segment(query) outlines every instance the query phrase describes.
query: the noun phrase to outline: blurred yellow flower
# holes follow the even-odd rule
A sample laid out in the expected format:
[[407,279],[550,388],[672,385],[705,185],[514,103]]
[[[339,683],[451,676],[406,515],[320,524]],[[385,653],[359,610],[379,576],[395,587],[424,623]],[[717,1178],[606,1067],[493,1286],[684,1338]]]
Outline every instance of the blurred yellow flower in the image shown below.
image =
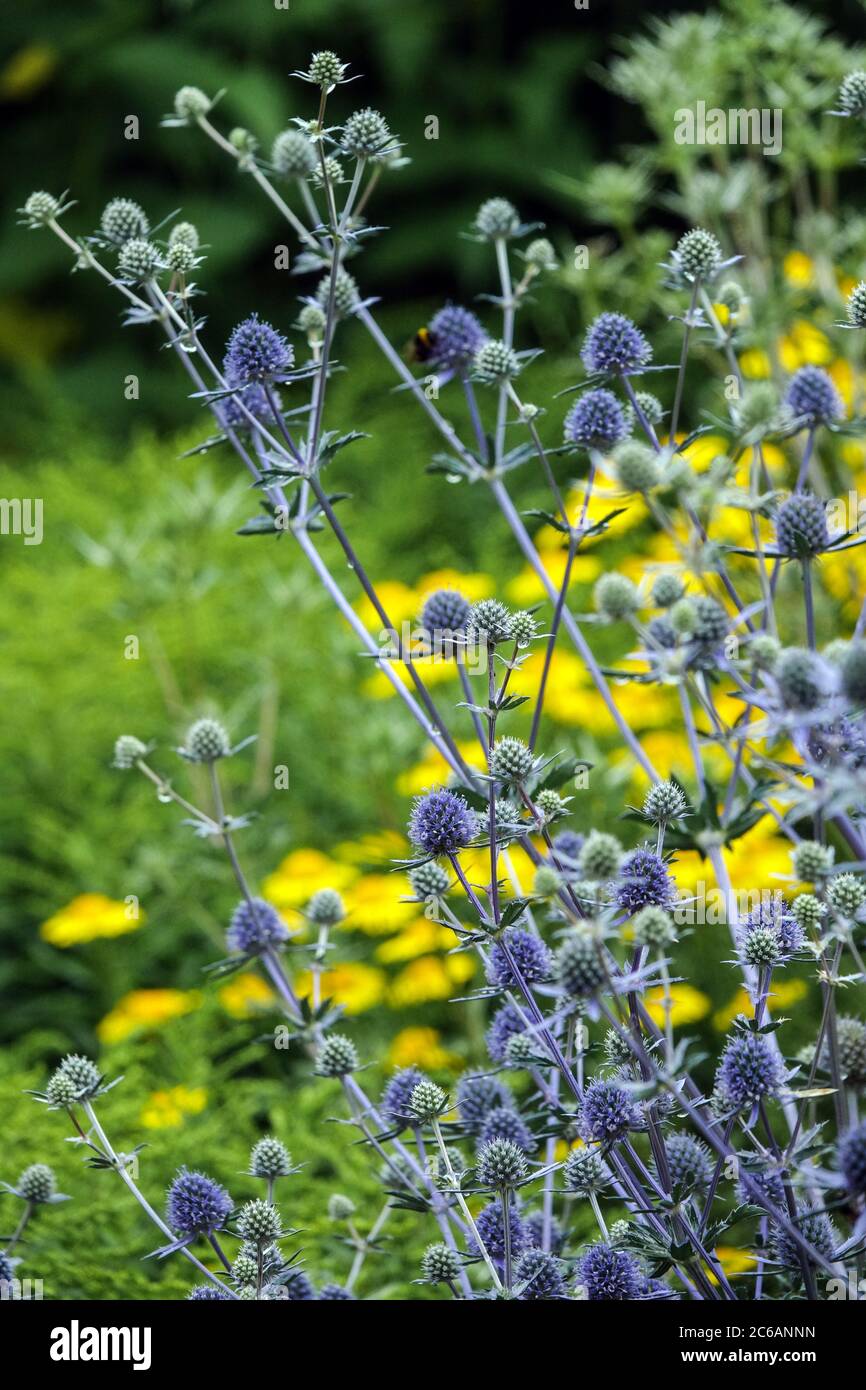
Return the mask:
[[[519,607],[528,607],[548,598],[547,589],[533,567],[527,564],[505,588],[506,598]],[[556,590],[560,589],[564,578],[567,556],[564,550],[545,547],[539,551],[543,569]],[[593,555],[581,554],[575,557],[571,570],[570,587],[577,583],[587,584],[593,582],[601,572],[602,564],[599,558]]]
[[475,961],[464,953],[458,956],[426,956],[413,961],[393,980],[387,1000],[392,1008],[397,1009],[449,998],[452,994],[455,986],[463,984],[474,973]]
[[454,934],[447,928],[441,927],[437,923],[422,917],[414,921],[376,948],[375,957],[386,965],[411,960],[436,950],[441,947],[450,948],[455,944]]
[[291,852],[265,880],[262,886],[263,896],[281,910],[303,907],[317,890],[324,887],[330,887],[342,892],[357,878],[358,870],[346,862],[339,862],[312,848],[301,848]]
[[31,44],[17,50],[9,59],[0,73],[0,96],[6,99],[25,99],[42,87],[50,78],[56,66],[58,55],[56,50],[40,44]]
[[201,1113],[207,1102],[207,1091],[204,1087],[190,1088],[181,1085],[170,1089],[151,1093],[141,1111],[140,1121],[145,1127],[155,1129],[176,1127],[182,1124],[186,1115]]
[[[413,663],[427,686],[437,686],[457,678],[456,664],[440,654],[431,656],[414,656]],[[361,690],[367,697],[378,699],[388,699],[396,696],[396,690],[388,676],[382,670],[377,670],[362,683]],[[413,682],[404,664],[396,658],[392,663],[393,669],[402,684],[408,688],[412,688]]]
[[[757,1265],[757,1257],[753,1254],[738,1247],[717,1246],[714,1252],[723,1271],[728,1277],[748,1272]],[[710,1272],[709,1277],[716,1284],[719,1280]]]
[[[767,1011],[771,1013],[776,1012],[802,1000],[808,994],[808,986],[802,979],[780,980],[776,979],[773,983],[772,992],[767,1002]],[[754,1012],[752,1002],[745,988],[740,988],[728,1003],[713,1014],[712,1022],[717,1031],[726,1032],[735,1018],[742,1014],[747,1017],[752,1017]]]
[[[451,771],[443,756],[428,745],[421,760],[401,773],[396,780],[395,786],[400,795],[411,796],[420,794],[431,787],[446,785],[451,775]],[[479,771],[486,770],[486,766],[477,742],[473,740],[456,741],[458,750],[468,765]]]
[[338,859],[357,866],[390,862],[396,859],[408,857],[408,842],[406,837],[393,830],[384,829],[364,835],[357,840],[338,843],[333,852]]
[[429,1027],[409,1027],[402,1030],[393,1038],[387,1056],[387,1065],[397,1068],[413,1066],[431,1070],[453,1069],[462,1065],[462,1057],[442,1047],[440,1030]]
[[749,349],[740,354],[740,365],[743,375],[749,379],[767,379],[771,377],[772,371],[770,359],[767,353],[759,349]]
[[418,904],[400,901],[406,890],[405,880],[399,875],[392,873],[371,873],[363,876],[350,886],[344,896],[347,913],[346,927],[373,935],[385,935],[398,930],[418,914]]
[[689,461],[696,472],[701,473],[710,467],[716,457],[725,455],[727,451],[727,441],[721,436],[706,434],[693,441],[684,451],[684,455]]
[[[321,997],[343,1006],[347,1014],[354,1015],[364,1012],[376,1006],[384,998],[386,977],[383,971],[360,962],[349,962],[332,966],[321,974]],[[310,972],[305,972],[295,981],[295,990],[300,998],[308,998],[312,990],[312,978]]]
[[145,919],[145,914],[136,901],[128,902],[115,901],[100,893],[86,893],[78,896],[39,927],[43,939],[61,949],[103,938],[111,938],[134,931],[141,927]]
[[268,983],[258,975],[252,972],[245,972],[237,975],[218,990],[218,997],[223,1007],[232,1017],[240,1019],[251,1018],[273,1006],[276,999],[274,992]]
[[124,996],[97,1025],[97,1034],[102,1042],[111,1043],[122,1041],[141,1030],[157,1027],[200,1007],[202,996],[198,990],[185,991],[167,989],[142,989],[133,991]]
[[781,338],[778,343],[779,359],[784,370],[790,373],[805,364],[825,365],[831,361],[833,355],[831,343],[825,335],[807,320],[797,320],[792,324],[787,335]]
[[427,597],[433,592],[442,589],[456,589],[469,601],[474,603],[493,594],[496,586],[493,577],[485,573],[477,572],[464,573],[450,568],[445,568],[428,573],[420,579],[416,587],[416,591],[419,614]]
[[792,285],[803,288],[811,286],[814,281],[814,264],[810,257],[800,251],[791,251],[783,259],[783,271],[786,278]]
[[[687,983],[673,983],[670,990],[672,1004],[671,1019],[673,1025],[688,1024],[704,1018],[711,1010],[711,999]],[[663,991],[661,987],[647,991],[645,1002],[647,1011],[658,1026],[663,1026],[665,1015],[663,1005]]]
[[[405,622],[412,623],[418,618],[417,594],[415,589],[401,581],[387,580],[380,580],[373,584],[377,595],[391,623],[399,626]],[[367,596],[361,596],[354,605],[357,612],[368,629],[377,632],[381,630],[383,625],[381,619]]]

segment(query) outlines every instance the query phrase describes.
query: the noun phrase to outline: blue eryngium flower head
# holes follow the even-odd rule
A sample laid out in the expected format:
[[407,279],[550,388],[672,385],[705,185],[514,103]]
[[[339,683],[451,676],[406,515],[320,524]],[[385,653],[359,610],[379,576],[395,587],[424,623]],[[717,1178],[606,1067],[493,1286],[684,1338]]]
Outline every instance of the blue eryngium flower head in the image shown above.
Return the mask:
[[667,1157],[668,1169],[674,1189],[683,1192],[706,1188],[710,1183],[714,1167],[714,1159],[708,1147],[699,1140],[688,1134],[674,1134],[666,1137],[664,1145]]
[[756,967],[785,964],[801,949],[804,939],[803,928],[780,893],[776,892],[769,901],[763,901],[743,919],[738,932],[738,943],[743,958],[751,965]]
[[383,1091],[380,1104],[384,1121],[389,1126],[403,1128],[417,1124],[417,1118],[410,1105],[412,1095],[418,1085],[430,1079],[416,1066],[410,1066],[396,1071]]
[[866,1121],[847,1133],[839,1146],[839,1163],[848,1188],[853,1194],[866,1195]]
[[516,1006],[510,1002],[506,1002],[494,1015],[485,1035],[485,1039],[488,1051],[494,1062],[503,1063],[506,1057],[506,1050],[509,1040],[512,1036],[526,1032],[526,1021]]
[[590,1083],[585,1092],[578,1119],[579,1130],[585,1141],[604,1143],[619,1138],[631,1128],[636,1128],[640,1122],[639,1112],[628,1091],[612,1082],[596,1079]]
[[533,1152],[538,1147],[530,1130],[516,1110],[510,1104],[491,1108],[485,1117],[479,1138],[481,1144],[486,1145],[495,1139],[506,1139],[526,1154]]
[[286,940],[289,934],[285,924],[276,909],[262,898],[254,898],[250,901],[242,900],[235,909],[226,936],[227,945],[229,949],[247,954],[258,954],[270,946]]
[[564,436],[566,441],[588,449],[609,450],[628,435],[628,426],[622,405],[613,393],[603,388],[587,392],[578,398],[567,413],[564,424]]
[[255,313],[235,327],[228,341],[224,362],[224,373],[230,386],[246,386],[255,383],[265,384],[283,380],[293,364],[295,352],[284,336]]
[[[249,430],[252,426],[251,416],[269,426],[274,422],[274,413],[263,386],[257,382],[244,388],[233,395],[226,397],[218,402],[218,411],[221,421],[225,428],[236,430]],[[279,392],[273,391],[274,399],[278,409],[282,406]]]
[[599,315],[589,327],[581,353],[581,357],[588,372],[625,374],[634,371],[646,365],[652,359],[652,349],[643,334],[628,316],[613,312],[606,312]]
[[807,365],[798,369],[790,380],[785,397],[785,402],[793,416],[804,419],[811,425],[829,422],[844,415],[844,404],[830,376],[823,368],[813,365]]
[[467,1073],[460,1077],[456,1089],[456,1096],[460,1117],[470,1131],[479,1135],[483,1130],[485,1121],[490,1112],[514,1107],[514,1098],[510,1089],[495,1076]]
[[785,1079],[784,1067],[778,1054],[772,1050],[765,1036],[750,1032],[735,1035],[727,1042],[716,1076],[716,1086],[722,1101],[735,1110],[743,1110],[779,1090]]
[[[481,1210],[476,1219],[476,1226],[480,1237],[493,1260],[499,1262],[505,1257],[505,1231],[501,1201],[497,1198]],[[530,1245],[529,1233],[513,1202],[509,1202],[509,1232],[511,1239],[511,1255],[515,1258],[522,1254]],[[468,1244],[473,1253],[480,1253],[473,1234],[468,1235]]]
[[447,304],[435,314],[428,325],[430,336],[430,352],[427,360],[433,365],[459,372],[468,367],[478,350],[488,340],[488,334],[474,313],[462,306]]
[[586,1298],[591,1301],[625,1301],[637,1299],[644,1280],[640,1268],[636,1261],[628,1252],[614,1249],[604,1242],[598,1242],[586,1251],[577,1266],[577,1284],[586,1288]]
[[230,1294],[213,1284],[201,1284],[193,1287],[187,1296],[188,1301],[206,1301],[210,1300],[229,1301],[233,1301]]
[[210,1234],[223,1227],[233,1207],[233,1202],[225,1188],[203,1173],[190,1171],[184,1168],[180,1170],[168,1190],[167,1203],[167,1216],[169,1224],[180,1233],[186,1235]]
[[504,945],[498,941],[491,947],[487,968],[487,978],[490,983],[501,988],[515,987],[517,983],[507,956],[505,946],[525,981],[532,983],[547,979],[551,973],[552,965],[551,953],[539,936],[522,928],[510,928],[504,934]]
[[792,558],[809,559],[827,549],[830,542],[825,504],[812,493],[793,493],[779,505],[775,519],[776,540],[779,551]]
[[445,588],[436,590],[428,595],[424,603],[421,615],[422,625],[429,641],[436,642],[436,634],[464,632],[470,613],[470,603],[458,590]]
[[522,1289],[521,1298],[527,1301],[547,1300],[565,1298],[566,1290],[561,1264],[554,1255],[547,1253],[541,1249],[530,1249],[519,1259],[514,1272],[515,1284]]
[[[799,1211],[796,1218],[796,1226],[805,1240],[827,1260],[831,1260],[839,1243],[839,1234],[826,1212],[806,1207]],[[771,1250],[775,1258],[788,1269],[799,1269],[801,1264],[801,1248],[788,1231],[783,1227],[774,1225],[771,1229]]]
[[474,838],[477,832],[477,816],[462,796],[445,789],[438,789],[426,793],[415,800],[408,828],[409,836],[413,844],[427,854],[437,856],[456,852],[466,847]]
[[672,907],[676,898],[675,884],[663,860],[655,851],[645,848],[640,848],[627,855],[620,866],[614,891],[617,906],[629,916],[647,906]]
[[352,1292],[343,1286],[334,1283],[330,1283],[322,1286],[317,1297],[321,1300],[340,1301],[353,1301],[357,1298]]

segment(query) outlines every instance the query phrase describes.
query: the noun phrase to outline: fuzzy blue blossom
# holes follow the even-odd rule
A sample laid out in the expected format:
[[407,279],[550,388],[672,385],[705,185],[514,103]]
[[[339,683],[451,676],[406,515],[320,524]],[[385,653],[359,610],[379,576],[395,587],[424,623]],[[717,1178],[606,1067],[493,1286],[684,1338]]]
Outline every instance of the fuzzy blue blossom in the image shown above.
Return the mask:
[[640,848],[627,855],[620,866],[614,888],[615,900],[618,908],[630,917],[646,906],[672,907],[676,899],[676,887],[663,859],[654,851],[647,848]]
[[585,837],[577,831],[563,830],[553,837],[552,844],[554,858],[566,868],[576,867],[584,842]]
[[233,1301],[229,1293],[213,1284],[204,1284],[193,1287],[187,1296],[188,1301]]
[[616,1250],[604,1242],[599,1242],[589,1248],[577,1264],[576,1283],[586,1289],[586,1296],[589,1301],[626,1301],[638,1299],[645,1280],[635,1259],[625,1251]]
[[224,362],[224,373],[229,385],[235,387],[246,386],[256,383],[265,384],[283,380],[294,363],[294,350],[283,335],[255,313],[235,327],[228,341]]
[[612,1082],[596,1079],[589,1084],[585,1091],[579,1113],[578,1124],[583,1140],[606,1143],[621,1137],[630,1129],[636,1128],[640,1123],[640,1115],[628,1091]]
[[628,435],[628,427],[623,407],[614,394],[608,390],[600,388],[585,393],[573,404],[566,416],[564,424],[565,441],[587,449],[608,451]]
[[525,1033],[527,1028],[525,1020],[515,1005],[508,1001],[496,1011],[486,1032],[485,1039],[488,1051],[494,1062],[503,1063],[506,1059],[506,1051],[509,1039],[513,1036]]
[[799,368],[790,379],[785,397],[785,402],[793,416],[804,419],[811,425],[829,422],[844,416],[844,404],[830,376],[823,368],[810,364]]
[[784,1067],[777,1053],[772,1050],[765,1036],[749,1032],[736,1035],[728,1040],[716,1076],[716,1086],[722,1100],[733,1109],[740,1110],[750,1106],[779,1090],[785,1079]]
[[487,1116],[491,1111],[506,1108],[514,1108],[514,1097],[511,1089],[495,1076],[467,1073],[460,1077],[456,1089],[456,1098],[460,1117],[468,1129],[475,1134],[481,1134]]
[[417,1118],[410,1104],[412,1094],[418,1085],[430,1080],[418,1067],[410,1066],[396,1071],[387,1084],[382,1094],[380,1105],[385,1121],[390,1125],[401,1129],[417,1124]]
[[234,911],[226,935],[226,942],[230,950],[251,954],[259,953],[288,939],[288,929],[276,909],[262,898],[254,898],[248,902],[244,899],[240,901]]
[[167,1218],[170,1225],[183,1235],[209,1235],[223,1227],[233,1207],[232,1200],[225,1188],[203,1173],[181,1169],[169,1188],[167,1198]]
[[503,942],[494,942],[488,957],[487,976],[489,982],[499,988],[514,988],[517,982],[506,954],[506,948],[522,977],[528,983],[543,981],[549,977],[552,969],[552,956],[546,945],[539,936],[523,928],[510,928],[504,933]]
[[506,1139],[517,1145],[524,1153],[531,1153],[536,1149],[537,1145],[528,1127],[514,1108],[506,1105],[490,1109],[485,1116],[480,1135],[480,1143],[486,1144],[495,1139]]
[[616,312],[604,312],[595,319],[588,329],[581,353],[581,357],[588,372],[626,374],[645,366],[652,359],[652,350],[645,337],[629,317]]
[[743,918],[738,931],[738,943],[743,957],[753,966],[786,964],[803,946],[805,933],[779,891],[775,892],[769,900],[762,898],[758,905]]
[[447,304],[432,317],[428,326],[430,338],[429,354],[427,360],[431,365],[456,372],[463,372],[468,368],[478,351],[488,340],[488,334],[474,313],[462,306]]
[[429,791],[415,800],[408,828],[409,837],[413,844],[427,854],[437,856],[456,852],[466,847],[475,837],[478,827],[476,814],[461,795],[444,789]]
[[563,1299],[566,1295],[566,1287],[561,1265],[554,1255],[547,1253],[540,1249],[529,1249],[518,1261],[514,1271],[514,1281],[517,1286],[522,1288],[521,1299],[528,1301]]
[[[501,1202],[497,1199],[483,1208],[475,1219],[479,1235],[492,1259],[499,1262],[505,1257],[505,1230]],[[512,1257],[517,1258],[527,1249],[531,1247],[531,1240],[528,1231],[513,1202],[509,1202],[509,1229]],[[474,1236],[470,1233],[468,1243],[470,1249],[477,1253],[477,1246]]]
[[866,1195],[866,1120],[847,1132],[839,1147],[839,1164],[849,1191],[857,1195]]

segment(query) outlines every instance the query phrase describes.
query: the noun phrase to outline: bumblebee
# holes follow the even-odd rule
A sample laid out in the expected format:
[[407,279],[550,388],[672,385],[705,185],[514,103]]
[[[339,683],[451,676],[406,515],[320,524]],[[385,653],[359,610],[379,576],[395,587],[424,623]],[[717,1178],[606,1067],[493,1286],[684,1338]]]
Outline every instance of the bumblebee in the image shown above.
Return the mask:
[[407,361],[421,363],[428,361],[434,353],[436,345],[436,340],[435,336],[428,327],[424,326],[419,329],[411,340],[406,345],[404,354]]

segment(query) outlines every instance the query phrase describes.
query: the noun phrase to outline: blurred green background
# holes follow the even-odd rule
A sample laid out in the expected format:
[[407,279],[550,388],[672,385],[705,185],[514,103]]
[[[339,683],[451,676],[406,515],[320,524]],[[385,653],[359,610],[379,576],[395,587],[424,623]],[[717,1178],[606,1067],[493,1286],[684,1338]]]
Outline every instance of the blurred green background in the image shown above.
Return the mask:
[[[678,300],[660,286],[658,263],[687,224],[702,223],[749,258],[741,275],[755,303],[745,344],[770,355],[794,323],[815,322],[835,360],[855,347],[835,332],[845,279],[862,275],[866,234],[858,192],[859,133],[825,116],[842,75],[861,64],[862,4],[789,6],[732,0],[704,12],[693,6],[559,5],[539,9],[484,0],[310,0],[282,11],[266,0],[152,4],[95,0],[54,9],[21,3],[6,16],[0,94],[5,120],[6,213],[0,231],[0,408],[4,418],[0,495],[44,498],[45,542],[36,548],[3,536],[0,857],[0,978],[4,1132],[22,1136],[15,1161],[55,1161],[76,1203],[42,1218],[33,1239],[53,1291],[107,1298],[187,1287],[184,1269],[137,1265],[142,1225],[118,1193],[94,1203],[110,1174],[87,1175],[60,1144],[61,1121],[14,1097],[66,1050],[100,1051],[105,1065],[129,1078],[105,1105],[119,1144],[152,1140],[141,1170],[156,1191],[178,1162],[204,1163],[226,1179],[243,1167],[247,1142],[274,1127],[312,1167],[299,1182],[299,1215],[336,1277],[341,1263],[313,1195],[332,1179],[367,1203],[372,1189],[347,1138],[318,1121],[337,1107],[301,1061],[255,1046],[256,1018],[230,1016],[212,995],[178,1021],[96,1030],[131,990],[198,990],[237,895],[220,854],[188,833],[140,780],[109,769],[114,736],[128,730],[160,744],[153,760],[186,791],[198,785],[172,752],[192,717],[210,711],[259,743],[225,766],[231,807],[259,812],[240,844],[250,876],[259,885],[298,846],[322,851],[405,825],[409,788],[398,780],[424,756],[422,737],[392,704],[363,693],[370,672],[292,543],[241,539],[234,533],[257,505],[229,453],[180,457],[209,431],[175,364],[150,329],[123,329],[113,294],[88,274],[69,275],[69,256],[51,234],[21,228],[14,213],[35,186],[76,199],[63,224],[75,236],[92,230],[109,196],[135,197],[155,221],[180,208],[209,247],[199,278],[210,346],[254,308],[286,330],[309,283],[273,269],[274,246],[287,238],[275,213],[197,132],[159,127],[182,83],[227,92],[216,113],[222,129],[244,123],[268,146],[294,114],[310,114],[310,89],[286,76],[319,47],[334,47],[364,78],[333,97],[337,117],[367,103],[382,108],[413,162],[382,182],[370,215],[388,227],[356,264],[363,293],[382,296],[381,325],[399,345],[449,296],[466,303],[495,289],[488,250],[460,237],[482,199],[501,193],[546,226],[563,262],[520,319],[520,346],[545,345],[532,374],[533,399],[552,406],[544,429],[555,439],[564,406],[551,398],[580,377],[575,340],[599,307],[623,309],[651,328],[658,361],[676,350]],[[440,568],[482,574],[502,593],[522,570],[488,496],[424,473],[437,443],[355,323],[340,331],[341,373],[329,393],[328,426],[370,432],[333,466],[333,485],[352,494],[344,516],[374,579],[410,587]],[[407,1040],[443,1072],[482,1057],[480,1016],[451,1009],[433,992],[395,1008],[395,963],[384,969],[387,1008],[362,1009],[353,1031],[380,1067],[398,1029],[436,1030]],[[671,111],[698,100],[784,107],[786,143],[780,159],[675,146]],[[40,934],[40,925],[85,893],[139,899],[147,917],[141,930],[61,948]],[[609,823],[628,797],[628,769],[591,781],[579,824]],[[731,972],[704,962],[724,956],[724,932],[686,959],[717,1010],[734,990]],[[198,1112],[163,1100],[167,1122],[147,1123],[147,1097],[182,1086],[207,1096]],[[548,725],[548,745],[597,753],[595,743],[566,720]],[[691,424],[714,399],[700,351],[690,375]],[[375,929],[348,935],[341,960],[369,965],[379,944]],[[521,506],[545,505],[538,481],[528,471],[513,480]],[[71,1272],[64,1249],[87,1249],[94,1219],[101,1233]],[[289,766],[290,791],[273,791],[272,767]],[[356,851],[366,871],[383,869],[377,848]],[[590,247],[589,270],[573,270],[574,246]],[[140,400],[124,399],[124,377],[140,377]],[[633,546],[612,541],[606,563],[616,565]],[[126,116],[139,117],[140,139],[123,139]],[[423,139],[427,116],[439,117],[439,140]],[[603,635],[604,657],[625,649],[617,636]],[[122,1289],[105,1281],[104,1268],[124,1268]],[[385,1261],[369,1291],[398,1276]],[[346,573],[327,539],[322,550],[338,574]],[[589,579],[575,590],[574,607],[586,607]],[[130,634],[140,642],[139,660],[124,657]],[[807,1037],[812,1008],[795,1022]],[[810,269],[794,275],[794,251]]]

